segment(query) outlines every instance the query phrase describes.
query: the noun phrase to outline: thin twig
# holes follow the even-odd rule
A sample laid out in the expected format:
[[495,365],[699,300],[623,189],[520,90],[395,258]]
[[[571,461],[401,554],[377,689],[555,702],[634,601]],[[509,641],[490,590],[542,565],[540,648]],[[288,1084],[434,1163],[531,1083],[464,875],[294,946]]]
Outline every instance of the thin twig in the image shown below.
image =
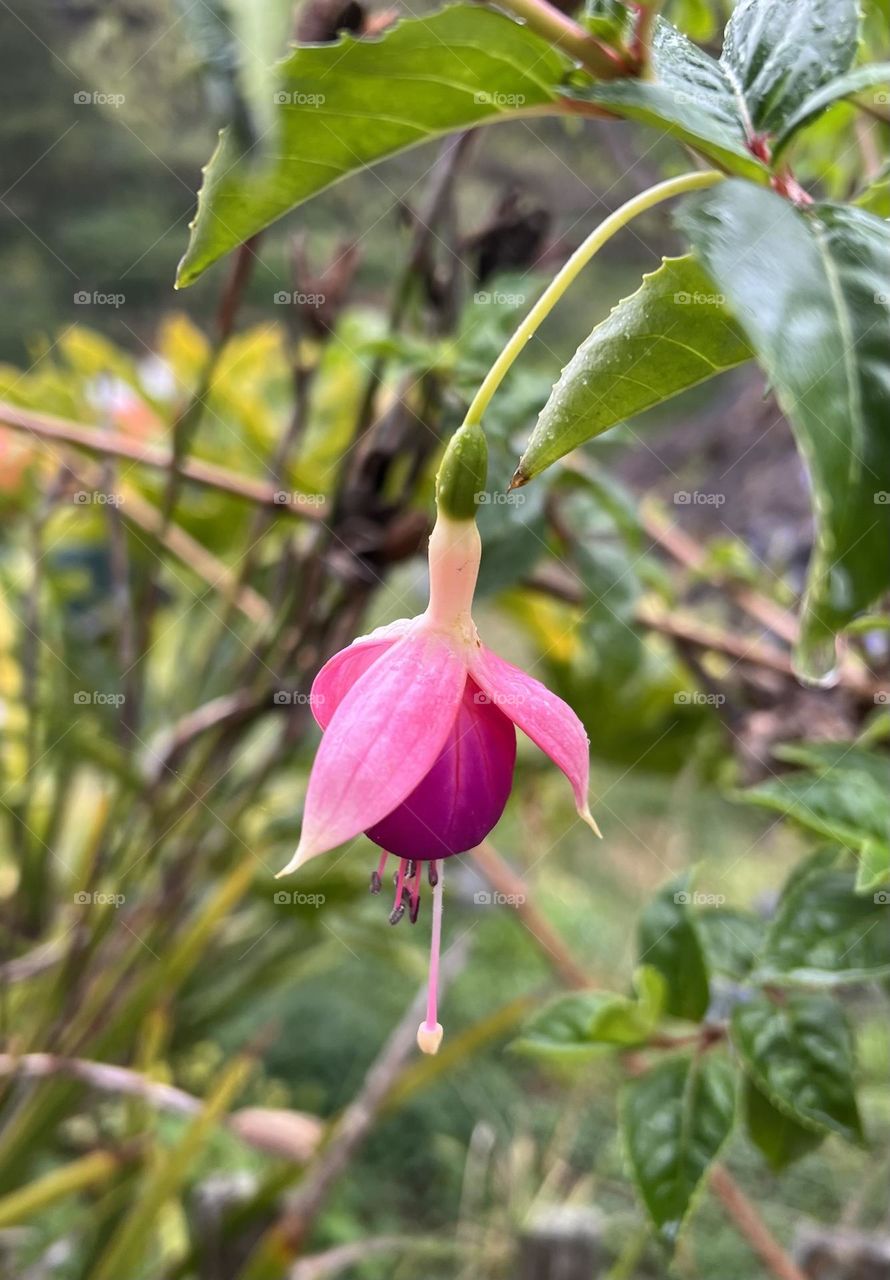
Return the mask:
[[716,1163],[711,1170],[710,1184],[739,1233],[748,1243],[771,1274],[779,1280],[808,1280],[805,1275],[774,1237],[755,1206],[744,1193],[725,1166]]
[[[61,1077],[75,1080],[99,1091],[139,1098],[154,1108],[184,1115],[199,1115],[206,1105],[206,1101],[174,1086],[150,1079],[129,1068],[80,1058],[72,1058],[46,1053],[33,1053],[20,1056],[0,1052],[0,1075],[34,1080]],[[303,1163],[320,1140],[324,1125],[317,1117],[301,1112],[251,1107],[229,1113],[224,1119],[225,1125],[248,1145],[255,1149]]]
[[0,983],[6,984],[25,981],[56,966],[62,959],[65,953],[62,939],[51,939],[20,956],[14,957],[0,964]]
[[[389,1037],[367,1073],[359,1091],[335,1123],[315,1162],[310,1166],[274,1231],[281,1246],[295,1257],[336,1182],[344,1172],[373,1127],[396,1077],[414,1053],[417,1024],[425,1009],[426,988],[424,984]],[[448,983],[464,965],[468,948],[466,938],[460,938],[443,957],[440,969],[440,983]]]
[[[136,657],[129,552],[124,525],[117,502],[108,502],[105,507],[105,517],[108,529],[109,564],[111,581],[110,588],[117,629],[118,643],[118,662],[123,688],[124,698],[118,722],[119,741],[126,752],[133,744],[131,716],[137,693],[132,677],[132,668]],[[118,469],[116,461],[111,455],[106,455],[102,462],[100,483],[103,493],[114,494],[118,488]]]
[[[161,514],[165,525],[171,520],[179,500],[182,483],[182,465],[190,451],[205,410],[222,354],[233,332],[236,319],[256,257],[254,250],[256,235],[239,246],[219,302],[216,318],[216,333],[198,384],[173,422],[171,428],[171,452],[167,475],[167,480],[161,502]],[[148,599],[146,612],[149,616],[157,602],[157,590],[148,593],[156,599]]]
[[489,841],[485,841],[472,851],[472,858],[491,887],[515,903],[516,914],[542,950],[546,952],[551,965],[568,987],[575,989],[583,989],[600,984],[600,980],[578,963],[559,935],[535,906],[524,880],[517,874]]
[[634,73],[636,69],[620,54],[592,35],[572,19],[544,0],[503,0],[503,6],[525,21],[530,28],[554,45],[570,55],[600,79],[613,79]]
[[42,1079],[62,1076],[79,1081],[103,1092],[112,1092],[140,1098],[157,1108],[185,1114],[197,1114],[204,1104],[202,1100],[176,1087],[157,1081],[150,1080],[134,1071],[115,1065],[45,1053],[32,1053],[19,1056],[0,1052],[0,1076],[18,1076],[29,1079]]
[[[702,545],[664,517],[653,502],[642,502],[640,513],[640,523],[645,532],[669,555],[686,569],[696,574],[704,573],[707,566],[707,553]],[[763,625],[791,645],[795,644],[799,635],[798,623],[793,614],[772,600],[744,584],[727,580],[720,583],[737,604]]]
[[[712,1169],[711,1184],[740,1234],[746,1239],[778,1280],[806,1280],[775,1238],[726,1168],[716,1164]],[[530,933],[555,971],[567,977],[569,985],[576,988],[591,986],[591,980],[560,939],[556,950],[550,945],[549,928],[539,917],[535,928],[529,928]],[[494,872],[491,883],[527,899],[524,881],[510,869],[490,846],[483,850],[482,864],[487,874]],[[625,1066],[634,1074],[644,1068],[637,1055],[624,1055]],[[708,1044],[723,1037],[722,1029],[705,1029],[704,1034]],[[663,1047],[675,1048],[678,1041],[668,1040]]]
[[[390,306],[386,330],[390,336],[399,330],[416,281],[426,267],[429,250],[436,233],[435,229],[450,200],[454,181],[460,165],[467,155],[476,134],[472,129],[446,139],[442,144],[431,171],[423,211],[416,216],[413,238],[400,275],[395,285]],[[382,379],[386,358],[379,355],[372,363],[358,415],[355,439],[360,440],[373,423],[375,398]]]
[[[793,678],[795,674],[791,659],[786,652],[749,636],[732,632],[671,612],[648,601],[637,604],[634,618],[640,625],[676,640],[744,662]],[[531,589],[571,604],[583,604],[584,596],[572,581],[539,575],[525,580],[524,585]],[[870,679],[867,673],[848,663],[841,669],[839,684],[861,696],[870,698],[884,687],[881,683]]]
[[290,1271],[289,1280],[324,1280],[337,1275],[376,1254],[398,1252],[415,1256],[419,1254],[454,1254],[458,1247],[454,1240],[440,1242],[424,1237],[398,1236],[392,1235],[367,1238],[331,1248],[298,1261]]
[[[235,574],[227,565],[178,525],[164,521],[160,511],[129,486],[120,496],[121,502],[119,510],[121,519],[140,528],[205,581],[210,588],[224,594],[234,593],[236,605],[247,619],[254,624],[266,624],[271,617],[272,611],[267,601],[251,587],[244,585],[236,589]],[[91,488],[99,488],[102,483],[102,470],[80,459],[72,459],[69,464],[74,474],[79,477],[81,482]]]
[[172,767],[194,740],[211,730],[240,724],[254,715],[272,706],[270,689],[259,694],[249,689],[238,689],[205,702],[183,716],[149,742],[146,754],[149,764],[150,777],[153,782],[159,781]]
[[[48,447],[50,442],[73,446],[96,456],[116,456],[156,470],[168,470],[172,456],[168,449],[143,443],[121,433],[106,432],[0,401],[0,425],[31,434],[37,443]],[[323,509],[307,496],[307,503],[291,502],[281,505],[275,485],[245,477],[212,463],[190,458],[180,464],[180,474],[185,481],[204,487],[224,492],[249,502],[274,508],[276,512],[286,517],[319,522],[324,516]]]

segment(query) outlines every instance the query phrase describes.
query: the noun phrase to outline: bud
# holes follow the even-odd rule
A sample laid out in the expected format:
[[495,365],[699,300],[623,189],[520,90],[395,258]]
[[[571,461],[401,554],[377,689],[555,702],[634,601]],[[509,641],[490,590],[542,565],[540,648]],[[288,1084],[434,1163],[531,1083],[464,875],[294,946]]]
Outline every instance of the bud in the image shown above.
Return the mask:
[[438,511],[454,520],[474,520],[476,513],[477,494],[484,489],[487,475],[487,442],[479,424],[465,424],[452,437],[447,447],[437,475],[436,490]]

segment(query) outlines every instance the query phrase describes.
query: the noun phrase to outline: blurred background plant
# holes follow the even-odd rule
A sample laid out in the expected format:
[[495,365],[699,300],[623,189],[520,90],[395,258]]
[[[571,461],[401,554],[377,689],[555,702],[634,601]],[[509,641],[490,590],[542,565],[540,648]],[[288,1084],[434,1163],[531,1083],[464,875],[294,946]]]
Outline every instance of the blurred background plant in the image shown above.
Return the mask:
[[[662,1276],[668,1266],[648,1233],[615,1119],[615,1092],[657,1050],[720,1032],[752,967],[782,976],[811,964],[842,986],[855,1037],[848,1070],[821,1113],[793,1119],[748,1062],[745,1111],[672,1264],[682,1276],[802,1276],[817,1228],[875,1251],[887,1240],[887,1060],[888,638],[886,613],[856,627],[835,689],[805,689],[793,678],[789,652],[812,534],[805,477],[788,428],[750,363],[612,432],[523,490],[506,493],[517,455],[574,344],[681,241],[660,211],[640,219],[546,324],[490,407],[491,489],[478,514],[485,544],[479,624],[502,652],[531,667],[577,709],[592,739],[594,805],[606,839],[596,848],[536,753],[520,751],[518,787],[490,846],[456,860],[448,934],[448,1041],[437,1059],[418,1061],[411,1050],[427,932],[385,926],[358,852],[320,860],[283,888],[272,879],[293,848],[316,738],[307,693],[320,662],[358,633],[424,606],[424,550],[439,444],[546,279],[606,211],[682,162],[678,143],[631,125],[533,119],[464,134],[361,173],[246,245],[180,301],[169,292],[213,128],[239,107],[221,24],[252,21],[250,5],[42,2],[3,8],[1,131],[6,155],[0,385],[0,697],[2,701],[0,1273],[29,1280],[374,1276],[549,1277],[545,1258],[574,1249],[578,1275]],[[841,102],[810,133],[797,173],[831,197],[849,197],[865,173],[879,214],[887,137],[879,122]],[[284,50],[292,30],[315,40],[387,18],[282,2],[257,7],[245,77]],[[666,15],[699,42],[717,39],[731,5],[681,0]],[[866,4],[865,57],[887,52],[887,4]],[[810,852],[820,842],[861,855],[858,872],[839,854]],[[804,1027],[833,1015],[822,1006],[797,1010]]]

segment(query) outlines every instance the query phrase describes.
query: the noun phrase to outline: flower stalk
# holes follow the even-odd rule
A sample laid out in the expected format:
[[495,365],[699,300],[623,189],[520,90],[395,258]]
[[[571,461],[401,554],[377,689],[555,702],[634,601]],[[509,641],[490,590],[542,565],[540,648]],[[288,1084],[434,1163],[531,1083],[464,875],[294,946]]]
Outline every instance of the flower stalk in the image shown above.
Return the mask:
[[[479,425],[491,399],[515,361],[537,330],[584,268],[610,239],[638,216],[664,201],[686,193],[711,187],[726,176],[718,170],[691,171],[657,184],[627,201],[596,227],[560,269],[508,341],[481,384],[466,414],[465,426]],[[525,481],[514,477],[513,488]]]
[[632,73],[633,69],[621,54],[591,34],[572,19],[545,0],[503,0],[503,5],[526,23],[529,28],[572,57],[582,66],[599,79],[615,79]]

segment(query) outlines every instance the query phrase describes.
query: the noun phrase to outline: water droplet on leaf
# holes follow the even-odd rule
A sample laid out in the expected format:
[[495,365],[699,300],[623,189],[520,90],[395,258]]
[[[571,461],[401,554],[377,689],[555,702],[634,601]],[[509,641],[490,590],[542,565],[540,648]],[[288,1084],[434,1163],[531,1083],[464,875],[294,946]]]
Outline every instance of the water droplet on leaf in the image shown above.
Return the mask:
[[840,674],[836,640],[832,635],[821,634],[815,637],[806,635],[805,627],[792,653],[792,666],[796,677],[802,685],[823,689],[833,688],[838,682]]

